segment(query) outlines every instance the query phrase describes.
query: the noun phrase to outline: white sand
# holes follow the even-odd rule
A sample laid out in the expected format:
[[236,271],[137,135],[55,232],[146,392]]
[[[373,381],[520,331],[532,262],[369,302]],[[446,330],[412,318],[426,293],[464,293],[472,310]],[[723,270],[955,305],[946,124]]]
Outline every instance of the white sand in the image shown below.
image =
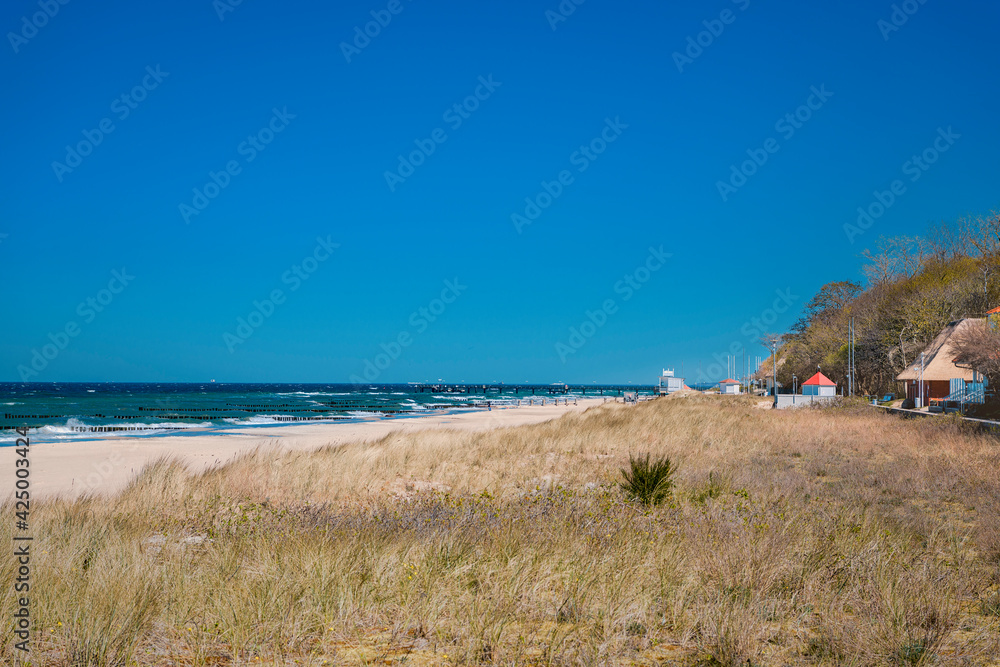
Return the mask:
[[[525,406],[457,414],[435,414],[409,418],[383,419],[361,422],[265,426],[183,436],[145,437],[109,436],[104,439],[80,442],[39,443],[30,445],[31,494],[33,498],[58,496],[72,498],[86,492],[106,494],[123,489],[145,465],[161,457],[170,457],[182,462],[193,472],[200,472],[260,446],[272,446],[280,450],[310,450],[333,444],[377,440],[392,432],[408,432],[437,428],[457,429],[474,431],[544,422],[570,412],[579,412],[605,401],[600,398],[579,400],[577,405]],[[14,488],[14,461],[17,456],[14,447],[0,448],[0,497],[10,497]]]

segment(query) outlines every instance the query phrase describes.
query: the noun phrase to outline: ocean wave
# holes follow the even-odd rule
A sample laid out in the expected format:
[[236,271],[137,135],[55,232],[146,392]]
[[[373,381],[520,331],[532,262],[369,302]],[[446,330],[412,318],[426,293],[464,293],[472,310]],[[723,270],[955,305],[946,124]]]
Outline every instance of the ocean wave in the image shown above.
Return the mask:
[[[47,425],[28,430],[29,438],[40,442],[82,439],[92,439],[96,436],[154,435],[168,433],[172,431],[209,428],[213,426],[212,422],[190,423],[177,422],[151,423],[104,424],[89,424],[78,418],[69,418],[65,424]],[[14,443],[18,437],[16,433],[0,433],[0,444]]]
[[221,421],[229,424],[237,426],[266,425],[264,424],[298,424],[322,422],[336,419],[336,415],[325,415],[317,419],[315,418],[304,419],[287,415],[265,415],[261,414],[245,418],[226,418]]

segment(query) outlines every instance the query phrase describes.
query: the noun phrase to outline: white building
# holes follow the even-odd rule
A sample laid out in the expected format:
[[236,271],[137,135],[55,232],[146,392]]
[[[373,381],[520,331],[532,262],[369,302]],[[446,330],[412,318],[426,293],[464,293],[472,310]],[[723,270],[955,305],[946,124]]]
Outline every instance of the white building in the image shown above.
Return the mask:
[[837,384],[828,378],[820,372],[818,372],[808,380],[802,384],[802,395],[807,396],[832,397],[836,396]]
[[719,382],[719,388],[720,394],[729,395],[738,395],[741,393],[740,386],[740,382],[732,379],[727,379]]
[[684,378],[676,377],[673,369],[663,369],[661,377],[659,379],[659,394],[662,395],[673,393],[685,389]]

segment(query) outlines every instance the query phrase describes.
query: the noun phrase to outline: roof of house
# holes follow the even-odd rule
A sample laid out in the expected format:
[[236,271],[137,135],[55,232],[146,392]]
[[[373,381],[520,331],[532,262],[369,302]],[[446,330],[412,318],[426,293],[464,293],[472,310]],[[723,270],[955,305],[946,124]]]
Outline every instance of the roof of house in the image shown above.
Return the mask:
[[[952,346],[956,335],[967,327],[983,320],[968,318],[950,322],[923,352],[923,380],[928,381],[940,381],[961,378],[967,381],[975,380],[972,369],[955,366],[954,359],[956,353]],[[919,380],[921,375],[921,360],[918,354],[913,362],[895,378],[900,381]]]
[[1000,307],[998,307],[991,310],[986,313],[987,315],[996,314],[1000,314]]
[[726,379],[722,381],[718,384],[740,384],[740,382],[732,379]]
[[828,386],[837,386],[837,384],[820,372],[818,372],[808,380],[803,383],[803,386],[809,385]]

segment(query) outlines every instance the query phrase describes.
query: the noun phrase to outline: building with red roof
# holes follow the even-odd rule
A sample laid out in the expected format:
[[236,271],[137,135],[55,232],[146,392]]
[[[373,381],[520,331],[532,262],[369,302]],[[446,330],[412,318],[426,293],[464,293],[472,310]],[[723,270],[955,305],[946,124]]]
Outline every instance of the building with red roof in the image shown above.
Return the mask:
[[836,396],[836,392],[837,384],[824,375],[822,372],[818,372],[802,384],[802,392],[804,396],[810,396],[831,397]]
[[719,383],[719,388],[720,394],[736,395],[740,395],[740,382],[732,379],[725,379]]

